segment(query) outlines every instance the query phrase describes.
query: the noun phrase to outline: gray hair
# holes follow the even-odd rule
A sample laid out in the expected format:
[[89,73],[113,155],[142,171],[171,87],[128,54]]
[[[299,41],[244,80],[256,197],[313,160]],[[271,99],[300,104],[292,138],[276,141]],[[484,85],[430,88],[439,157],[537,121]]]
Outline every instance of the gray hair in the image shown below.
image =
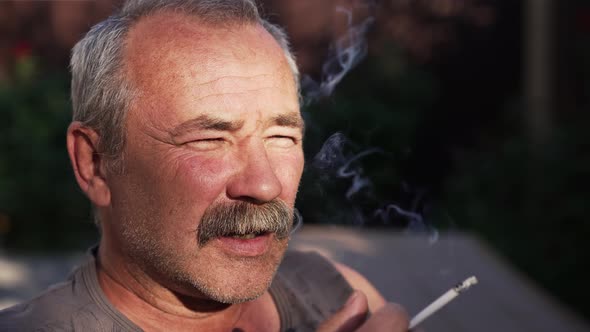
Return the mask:
[[98,148],[100,153],[107,157],[109,169],[122,170],[122,160],[125,143],[125,122],[127,111],[134,95],[133,86],[123,77],[123,52],[126,36],[135,23],[144,17],[166,11],[173,11],[197,17],[206,23],[224,25],[231,23],[241,23],[260,24],[271,34],[284,51],[288,63],[293,73],[299,91],[299,72],[285,33],[281,28],[261,18],[255,0],[129,0],[123,6],[120,11],[94,26],[73,48],[70,66],[72,74],[71,96],[73,108],[73,120],[82,122],[86,126],[94,129],[99,133],[100,139]]

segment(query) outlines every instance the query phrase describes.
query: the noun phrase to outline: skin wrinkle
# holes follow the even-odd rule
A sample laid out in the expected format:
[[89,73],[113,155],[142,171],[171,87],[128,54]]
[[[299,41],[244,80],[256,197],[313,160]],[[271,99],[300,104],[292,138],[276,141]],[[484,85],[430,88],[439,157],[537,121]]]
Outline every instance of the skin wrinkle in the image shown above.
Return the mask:
[[[226,93],[224,94],[214,94],[217,96],[226,96],[230,94]],[[260,90],[258,89],[254,89],[252,90],[247,91],[249,92],[254,92]],[[162,127],[160,125],[155,125],[154,128]],[[303,127],[303,122],[301,119],[301,124]],[[162,128],[161,131],[165,131],[166,130]],[[226,108],[229,108],[231,106],[226,106]],[[269,87],[268,87],[269,89],[271,88]],[[158,109],[157,106],[156,109]],[[295,111],[292,112],[295,113]],[[204,96],[203,98],[205,98]]]
[[[174,163],[179,164],[181,163],[183,159],[186,159],[194,157],[190,151],[184,151],[184,158],[183,155],[178,156],[175,158],[169,158],[170,160],[174,160]],[[151,135],[146,132],[149,136],[165,145],[175,146],[182,145],[178,143],[171,141],[170,142],[159,139],[157,136]],[[168,155],[173,155],[176,151],[172,149],[168,149],[164,152]],[[242,139],[250,139],[252,135],[247,135]],[[207,160],[217,158],[213,156],[209,156]],[[293,114],[289,114],[288,118],[294,115]],[[177,178],[179,174],[175,174],[175,178]],[[243,145],[245,143],[238,143],[239,145]],[[157,155],[154,151],[154,157]],[[180,170],[176,169],[176,173]],[[300,120],[301,121],[300,117],[296,117]],[[215,172],[211,170],[210,172]],[[243,161],[246,162],[248,161]]]
[[[123,288],[132,293],[139,298],[144,301],[139,303],[142,305],[153,303],[153,301],[160,296],[154,292],[148,287],[147,287],[144,279],[140,278],[136,275],[132,274],[132,277],[136,286],[141,288],[145,291],[140,292],[133,288],[125,284],[119,282],[116,278],[106,271],[105,270],[105,274],[112,282],[116,283],[119,287]],[[162,310],[168,314],[175,315],[180,314],[172,308],[164,306],[165,307],[152,307],[152,309]],[[215,311],[204,311],[199,313],[200,319],[209,317],[215,314]],[[213,305],[217,305],[219,309],[223,309],[229,306],[226,304],[216,304],[212,302]],[[186,318],[194,318],[194,315],[187,315]]]
[[[130,11],[120,22],[115,15],[112,23],[128,23],[124,39],[108,38],[109,33],[97,36],[102,30],[92,30],[83,41],[99,40],[99,49],[80,42],[72,55],[74,120],[68,130],[68,149],[77,180],[96,208],[102,233],[99,249],[97,274],[102,289],[114,307],[145,331],[184,330],[221,331],[279,331],[281,324],[278,311],[268,289],[287,246],[277,230],[261,255],[255,247],[235,246],[236,242],[217,235],[263,231],[273,226],[259,224],[265,219],[272,224],[289,219],[274,211],[257,210],[274,202],[283,202],[289,210],[293,208],[304,164],[302,146],[304,128],[299,110],[298,71],[281,30],[264,21],[242,24],[207,24],[178,12],[153,13],[146,16],[137,15]],[[212,132],[198,129],[179,144],[169,138],[171,129],[202,114],[222,114],[229,123],[240,123],[230,131]],[[79,94],[101,95],[102,91],[94,92],[97,84],[115,80],[101,100],[113,128],[101,123],[99,128],[85,128],[82,122],[88,119],[76,102],[87,103]],[[92,54],[109,56],[123,50],[122,66],[128,74],[122,83],[116,78],[97,78],[101,83],[87,85],[86,77],[97,60]],[[124,171],[104,172],[104,159],[89,158],[92,149],[83,139],[88,138],[95,146],[101,133],[106,147],[122,147],[109,151],[116,156],[124,153],[125,159],[116,160]],[[212,207],[225,205],[234,211],[237,203],[244,203],[248,210],[263,214],[246,223],[248,212],[237,212],[237,216],[217,218],[217,225],[201,226]],[[240,13],[243,8],[257,21],[255,3],[226,0],[211,14],[224,16],[226,6]],[[199,247],[198,230],[208,227],[213,239]],[[195,6],[217,6],[217,2],[194,1]],[[149,6],[150,1],[134,0],[135,6]],[[132,97],[122,101],[117,95],[126,96],[130,88]],[[216,129],[232,129],[225,124],[218,123]],[[164,0],[157,0],[158,5],[170,5]],[[122,106],[126,112],[111,113]],[[107,21],[103,27],[108,31],[112,30]],[[233,218],[233,223],[226,223],[224,218]],[[89,64],[81,58],[90,55]]]
[[218,97],[236,95],[242,95],[260,91],[273,88],[275,87],[263,87],[256,89],[245,90],[238,92],[229,92],[231,93],[226,92],[214,93],[203,96],[196,97],[196,101],[200,101],[211,98]]
[[[100,248],[105,270],[111,277],[149,305],[155,316],[158,311],[174,315],[162,318],[171,326],[182,326],[178,317],[213,319],[224,327],[235,313],[247,307],[237,304],[219,311],[219,302],[242,303],[254,298],[247,306],[253,306],[261,301],[273,301],[266,292],[287,245],[287,239],[279,240],[273,234],[268,249],[261,257],[245,258],[226,251],[215,239],[200,248],[195,232],[207,209],[218,204],[244,202],[263,205],[277,198],[292,209],[304,165],[300,129],[294,131],[292,125],[302,121],[298,111],[298,99],[296,86],[283,52],[269,34],[261,36],[262,27],[252,26],[236,31],[224,31],[200,27],[202,35],[214,37],[224,43],[207,42],[211,53],[202,64],[203,57],[192,50],[196,40],[171,36],[164,31],[170,24],[159,26],[148,19],[139,22],[130,33],[126,60],[129,70],[135,71],[133,85],[141,94],[130,107],[127,120],[126,175],[113,174],[108,180],[114,203],[101,211],[108,243],[101,243]],[[232,123],[242,122],[236,133],[224,132],[222,137],[229,143],[209,151],[200,151],[170,140],[171,130],[184,122],[203,114],[223,114],[223,120]],[[224,48],[241,45],[256,45],[246,62],[231,57]],[[120,292],[110,291],[110,298],[135,319],[133,306],[117,301]],[[225,77],[261,77],[240,81],[236,92]],[[292,145],[276,144],[275,136],[296,137]],[[220,98],[197,99],[198,92],[215,92]],[[198,313],[208,307],[219,315],[203,316]],[[195,92],[195,84],[202,81],[218,82],[211,85],[203,85]],[[159,41],[163,37],[171,39],[164,48]],[[149,42],[140,36],[150,36]],[[122,252],[127,254],[119,261]]]
[[[177,126],[170,132],[170,141],[175,143],[173,144],[182,144],[177,142],[177,138],[194,132],[203,131],[235,132],[242,128],[245,122],[241,121],[227,121],[222,118],[218,118],[212,115],[204,114],[190,120],[188,120]],[[268,128],[273,126],[288,127],[298,129],[303,136],[304,130],[304,123],[299,113],[293,112],[292,113],[276,115],[269,120],[267,122],[264,126]]]
[[[199,76],[194,72],[198,72],[202,68],[216,70],[222,70],[227,65],[217,63],[217,60],[224,57],[214,57],[206,53],[210,48],[196,47],[190,48],[190,52],[194,52],[198,54],[203,54],[205,55],[199,63],[199,69],[195,70],[192,66],[189,71],[192,76]],[[202,36],[202,32],[189,29],[183,36],[183,38],[187,38],[199,40],[207,37],[214,38],[216,37]],[[290,77],[291,73],[289,72],[282,73],[282,77]],[[148,78],[146,81],[150,81],[160,86],[160,82],[157,82]],[[173,42],[171,39],[166,38],[165,43],[169,44]],[[167,68],[173,61],[173,59],[168,59]],[[271,72],[275,72],[277,68],[270,68]],[[228,42],[225,41],[214,39],[213,44],[215,41],[224,42]],[[168,55],[170,57],[175,58],[179,55]],[[189,46],[184,46],[188,52]],[[186,29],[178,28],[178,29],[183,31]],[[162,57],[165,55],[158,55],[158,57]],[[147,58],[143,56],[140,60]],[[261,74],[267,76],[271,74]],[[282,50],[278,50],[279,54]],[[203,82],[199,82],[199,84],[203,84]],[[262,76],[259,73],[257,76]]]
[[[263,89],[273,89],[278,88],[280,89],[284,87],[274,85],[270,86],[262,86],[255,89],[248,90],[244,90],[248,86],[254,84],[264,83],[268,84],[268,77],[272,77],[272,74],[259,74],[261,75],[245,76],[234,76],[228,75],[212,81],[203,83],[196,86],[195,91],[208,90],[218,90],[216,89],[224,90],[226,89],[232,92],[237,89],[243,90],[246,92],[252,92]],[[278,68],[270,68],[267,70],[278,70]],[[207,95],[203,96],[199,96],[206,99]],[[261,79],[262,77],[267,79]]]
[[174,138],[196,131],[224,131],[235,132],[242,128],[244,124],[244,121],[228,121],[208,114],[204,114],[199,116],[196,118],[186,121],[179,125],[174,128],[171,132],[171,136]]
[[270,75],[268,74],[261,74],[259,75],[255,75],[250,77],[240,76],[234,75],[236,76],[229,75],[218,78],[211,80],[206,81],[201,83],[201,82],[195,84],[197,87],[206,85],[210,85],[228,79],[228,80],[241,79],[246,79],[246,80],[250,79],[254,79],[263,77],[267,77]]

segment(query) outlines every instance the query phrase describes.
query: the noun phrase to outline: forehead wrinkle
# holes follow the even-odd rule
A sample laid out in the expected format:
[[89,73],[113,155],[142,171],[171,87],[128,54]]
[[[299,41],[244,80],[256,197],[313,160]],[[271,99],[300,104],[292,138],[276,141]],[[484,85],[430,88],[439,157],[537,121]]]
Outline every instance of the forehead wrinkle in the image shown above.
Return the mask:
[[[194,21],[184,20],[182,16],[171,15],[173,20],[165,15],[159,18],[141,20],[128,37],[125,55],[129,79],[133,82],[139,93],[141,104],[134,104],[134,109],[144,112],[150,111],[150,118],[157,118],[162,123],[159,127],[165,136],[170,135],[170,128],[198,112],[208,114],[228,112],[232,114],[255,111],[271,112],[278,111],[290,112],[299,110],[296,87],[293,83],[292,74],[287,64],[282,50],[262,28],[255,25],[235,32],[236,27],[229,29],[221,29],[205,25],[193,25]],[[224,129],[221,124],[207,128]],[[271,45],[259,45],[262,40]],[[140,119],[148,116],[139,116]]]
[[[198,97],[198,99],[202,99],[212,95],[233,94],[231,93],[254,92],[267,89],[277,88],[286,91],[286,87],[282,83],[283,80],[273,78],[273,73],[265,73],[249,75],[233,75],[230,73],[226,74],[224,73],[219,76],[203,82],[194,83],[190,83],[192,87],[191,89]],[[279,80],[281,84],[268,84]],[[198,76],[198,73],[193,73],[192,76]],[[256,87],[255,89],[251,88],[254,86]]]
[[247,94],[264,90],[274,88],[273,86],[269,86],[267,87],[262,87],[254,89],[250,89],[237,92],[226,92],[212,93],[204,96],[200,96],[196,97],[195,101],[201,101],[205,99],[217,97],[221,97],[225,96],[228,97],[234,95],[240,95]]
[[219,83],[224,80],[227,79],[231,81],[229,82],[233,82],[236,80],[253,80],[262,77],[266,77],[272,75],[270,74],[259,74],[251,76],[227,75],[206,81],[197,83],[194,85],[198,86],[213,85],[211,84]]
[[[232,29],[221,29],[205,25],[195,25],[195,21],[187,19],[182,15],[163,13],[141,20],[129,36],[126,55],[134,61],[129,61],[128,76],[140,90],[159,89],[173,82],[184,82],[190,90],[199,86],[202,91],[191,91],[197,95],[202,94],[208,95],[208,90],[234,90],[238,90],[256,82],[272,80],[271,76],[289,79],[290,72],[282,66],[284,60],[280,49],[277,45],[273,45],[275,49],[265,51],[279,54],[281,61],[261,62],[255,59],[262,57],[272,59],[268,54],[260,54],[248,44],[243,44],[241,39],[236,39],[229,48],[218,48],[219,43],[227,44],[228,39],[238,38],[235,34],[229,33]],[[244,76],[236,75],[235,59],[248,67],[249,73]],[[210,75],[201,78],[202,82],[197,79],[205,72],[219,74],[214,76]],[[170,90],[171,98],[176,93]],[[153,70],[141,70],[149,67]],[[254,33],[261,34],[262,30]]]
[[[200,61],[192,63],[198,65],[200,70],[217,70],[225,68],[224,58],[236,58],[236,52],[231,48],[221,48],[217,46],[228,44],[227,38],[238,38],[230,33],[233,29],[237,29],[241,25],[230,25],[226,27],[204,23],[182,14],[165,12],[142,18],[136,25],[132,27],[125,41],[124,54],[127,75],[141,85],[154,86],[164,84],[168,81],[180,78],[178,73],[187,72],[187,54],[198,55]],[[244,48],[237,41],[233,43],[233,48],[239,47]],[[180,69],[173,73],[172,68]],[[145,68],[153,68],[147,72]]]

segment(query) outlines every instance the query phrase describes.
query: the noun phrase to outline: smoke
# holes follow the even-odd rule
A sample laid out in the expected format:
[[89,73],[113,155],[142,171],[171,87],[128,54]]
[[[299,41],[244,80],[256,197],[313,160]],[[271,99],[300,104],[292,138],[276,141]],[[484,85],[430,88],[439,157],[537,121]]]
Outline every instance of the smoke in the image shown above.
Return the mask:
[[[387,154],[381,148],[373,147],[364,149],[359,152],[353,152],[355,147],[342,133],[335,133],[326,140],[322,147],[313,159],[311,166],[326,176],[349,181],[345,194],[348,205],[351,209],[355,224],[364,225],[368,220],[382,224],[392,224],[399,221],[399,227],[405,227],[408,232],[428,233],[430,244],[435,243],[438,238],[438,233],[424,218],[422,206],[423,192],[410,192],[408,185],[404,184],[402,186],[407,195],[414,197],[408,209],[401,208],[401,204],[382,204],[373,192],[374,188],[372,180],[364,171],[363,162],[368,156],[377,156]],[[356,24],[352,9],[337,7],[336,12],[345,16],[348,28],[345,33],[331,44],[329,50],[326,62],[322,65],[322,74],[319,82],[314,81],[311,77],[304,75],[301,83],[305,104],[308,105],[331,95],[342,80],[353,69],[367,56],[368,46],[366,36],[375,19],[370,15]],[[376,4],[367,2],[365,6],[371,8]],[[367,211],[367,206],[379,207],[371,208]]]
[[401,217],[408,221],[406,228],[406,232],[428,234],[429,238],[429,243],[433,244],[437,242],[439,238],[439,233],[437,229],[432,226],[424,219],[423,214],[419,213],[415,210],[404,210],[396,204],[389,204],[382,208],[378,209],[374,211],[373,216],[379,218],[384,224],[388,224],[392,219]]
[[372,148],[361,152],[355,155],[345,162],[346,163],[337,170],[337,175],[342,178],[352,178],[352,184],[348,190],[347,189],[346,198],[350,200],[354,195],[360,191],[365,188],[371,188],[372,184],[368,177],[363,175],[363,168],[357,165],[356,166],[356,162],[365,157],[375,153],[382,152],[380,148]]
[[354,24],[353,15],[353,10],[342,7],[337,7],[336,12],[346,15],[348,28],[345,34],[332,43],[329,49],[328,60],[323,64],[321,80],[319,83],[315,81],[307,75],[303,76],[301,84],[306,104],[312,103],[323,97],[330,96],[336,87],[346,75],[350,71],[360,63],[364,59],[367,54],[368,46],[366,39],[366,35],[369,28],[375,20],[371,15],[358,24]]
[[346,179],[351,179],[351,186],[347,189],[345,197],[350,201],[354,196],[362,191],[366,191],[370,192],[372,188],[372,183],[370,179],[364,175],[364,171],[360,163],[361,159],[376,153],[384,153],[380,148],[371,148],[356,154],[345,154],[346,145],[350,144],[344,135],[340,133],[335,133],[327,139],[318,153],[313,160],[312,166],[320,170],[326,171],[335,170],[334,175],[339,178]]
[[313,159],[311,166],[329,178],[335,178],[348,181],[345,196],[348,206],[352,211],[354,225],[363,225],[369,222],[393,225],[405,228],[407,232],[425,234],[429,235],[429,242],[432,244],[436,242],[439,236],[437,230],[424,218],[424,201],[425,191],[412,190],[408,184],[402,183],[401,188],[404,192],[404,196],[411,197],[408,209],[401,208],[401,204],[382,204],[374,191],[373,183],[369,175],[367,175],[363,166],[363,161],[370,156],[374,158],[385,157],[389,155],[380,148],[374,147],[364,149],[359,152],[354,151],[356,146],[341,133],[335,133],[327,139],[320,150]]

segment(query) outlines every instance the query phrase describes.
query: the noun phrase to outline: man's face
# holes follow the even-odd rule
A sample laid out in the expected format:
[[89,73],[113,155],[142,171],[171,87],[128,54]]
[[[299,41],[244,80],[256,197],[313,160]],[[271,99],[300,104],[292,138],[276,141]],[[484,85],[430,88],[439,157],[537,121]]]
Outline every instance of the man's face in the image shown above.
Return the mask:
[[280,47],[261,26],[239,25],[224,28],[208,26],[178,14],[160,14],[142,20],[130,31],[125,53],[127,78],[138,93],[131,106],[126,122],[126,146],[123,163],[125,170],[121,175],[109,175],[107,180],[111,191],[111,206],[106,212],[104,236],[130,264],[136,264],[161,284],[185,295],[205,297],[224,302],[239,302],[257,297],[266,290],[286,249],[288,238],[278,238],[275,233],[251,234],[243,237],[215,236],[215,222],[205,229],[213,231],[213,238],[200,244],[199,231],[204,216],[222,216],[221,212],[236,209],[238,218],[249,210],[246,226],[258,220],[260,215],[275,217],[282,209],[281,204],[292,210],[303,167],[302,126],[294,78]]

